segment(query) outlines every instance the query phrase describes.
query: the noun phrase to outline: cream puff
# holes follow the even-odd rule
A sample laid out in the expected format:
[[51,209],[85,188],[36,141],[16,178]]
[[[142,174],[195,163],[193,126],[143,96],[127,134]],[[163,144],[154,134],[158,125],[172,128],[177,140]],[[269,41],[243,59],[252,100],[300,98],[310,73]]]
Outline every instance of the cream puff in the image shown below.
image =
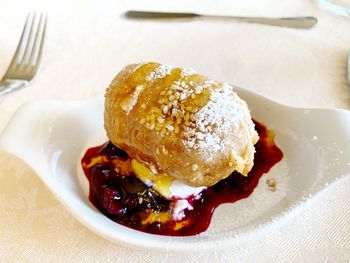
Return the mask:
[[182,69],[157,63],[129,64],[113,79],[105,94],[105,110],[104,114],[105,128],[108,137],[113,144],[122,149],[133,159],[145,166],[155,174],[165,174],[191,187],[208,187],[227,177],[235,170],[246,177],[253,166],[255,150],[254,146],[259,138],[246,103],[237,95],[232,85],[211,80],[189,69]]

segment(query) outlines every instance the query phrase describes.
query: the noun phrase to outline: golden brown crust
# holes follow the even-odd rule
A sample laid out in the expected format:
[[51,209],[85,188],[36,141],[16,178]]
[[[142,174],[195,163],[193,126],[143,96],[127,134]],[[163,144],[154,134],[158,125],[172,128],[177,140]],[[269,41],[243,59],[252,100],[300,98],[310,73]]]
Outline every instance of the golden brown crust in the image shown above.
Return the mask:
[[108,137],[113,143],[127,152],[132,158],[140,160],[153,166],[160,172],[164,172],[191,186],[209,186],[226,177],[235,170],[245,175],[251,170],[253,164],[254,146],[258,138],[246,104],[236,94],[230,85],[215,82],[193,72],[156,63],[128,65],[114,79],[106,92],[105,109],[105,127]]

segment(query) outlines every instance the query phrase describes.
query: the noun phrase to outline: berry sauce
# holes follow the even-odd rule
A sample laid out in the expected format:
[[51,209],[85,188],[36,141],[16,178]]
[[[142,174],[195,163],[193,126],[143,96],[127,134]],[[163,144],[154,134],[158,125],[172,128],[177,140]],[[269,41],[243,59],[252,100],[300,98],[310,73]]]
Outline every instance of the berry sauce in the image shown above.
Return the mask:
[[271,167],[282,159],[284,153],[274,144],[274,133],[258,122],[254,121],[256,129],[260,138],[255,146],[256,150],[254,161],[254,166],[246,178],[235,171],[225,179],[204,190],[195,198],[189,200],[193,210],[185,210],[185,217],[176,222],[172,217],[171,212],[173,201],[164,198],[151,188],[147,187],[141,180],[136,177],[131,168],[131,160],[126,153],[109,142],[102,145],[88,149],[82,160],[82,166],[90,185],[89,198],[96,208],[113,221],[128,227],[148,233],[172,236],[186,236],[198,234],[206,230],[210,223],[215,208],[223,203],[232,203],[249,196],[257,185],[261,176],[269,171]]

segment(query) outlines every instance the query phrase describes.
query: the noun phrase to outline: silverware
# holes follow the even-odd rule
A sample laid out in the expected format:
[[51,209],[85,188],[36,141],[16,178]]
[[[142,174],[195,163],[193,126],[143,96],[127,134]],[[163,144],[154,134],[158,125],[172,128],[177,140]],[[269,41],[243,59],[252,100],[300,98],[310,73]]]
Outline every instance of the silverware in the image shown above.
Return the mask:
[[24,87],[28,86],[38,72],[41,62],[46,30],[46,23],[47,19],[45,14],[41,13],[40,15],[34,12],[35,13],[29,13],[26,19],[25,25],[17,48],[12,60],[5,74],[0,82],[0,95],[5,94]]
[[193,18],[198,18],[221,19],[230,19],[242,22],[263,24],[277,26],[294,28],[307,29],[312,27],[317,24],[317,18],[308,16],[304,17],[293,17],[279,18],[257,17],[246,17],[230,16],[212,15],[208,15],[193,13],[162,12],[144,11],[130,10],[124,14],[127,18],[150,19],[170,19]]

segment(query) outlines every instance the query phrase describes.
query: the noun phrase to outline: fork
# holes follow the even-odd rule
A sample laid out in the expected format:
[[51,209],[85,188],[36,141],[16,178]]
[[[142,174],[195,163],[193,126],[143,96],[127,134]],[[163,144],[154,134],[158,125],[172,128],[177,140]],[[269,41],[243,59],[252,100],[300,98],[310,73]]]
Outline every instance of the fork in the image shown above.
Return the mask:
[[46,23],[47,19],[46,14],[42,13],[30,12],[27,17],[23,31],[21,35],[19,43],[11,62],[5,74],[0,82],[0,95],[6,94],[24,87],[28,86],[32,81],[38,72],[41,62],[46,30]]

